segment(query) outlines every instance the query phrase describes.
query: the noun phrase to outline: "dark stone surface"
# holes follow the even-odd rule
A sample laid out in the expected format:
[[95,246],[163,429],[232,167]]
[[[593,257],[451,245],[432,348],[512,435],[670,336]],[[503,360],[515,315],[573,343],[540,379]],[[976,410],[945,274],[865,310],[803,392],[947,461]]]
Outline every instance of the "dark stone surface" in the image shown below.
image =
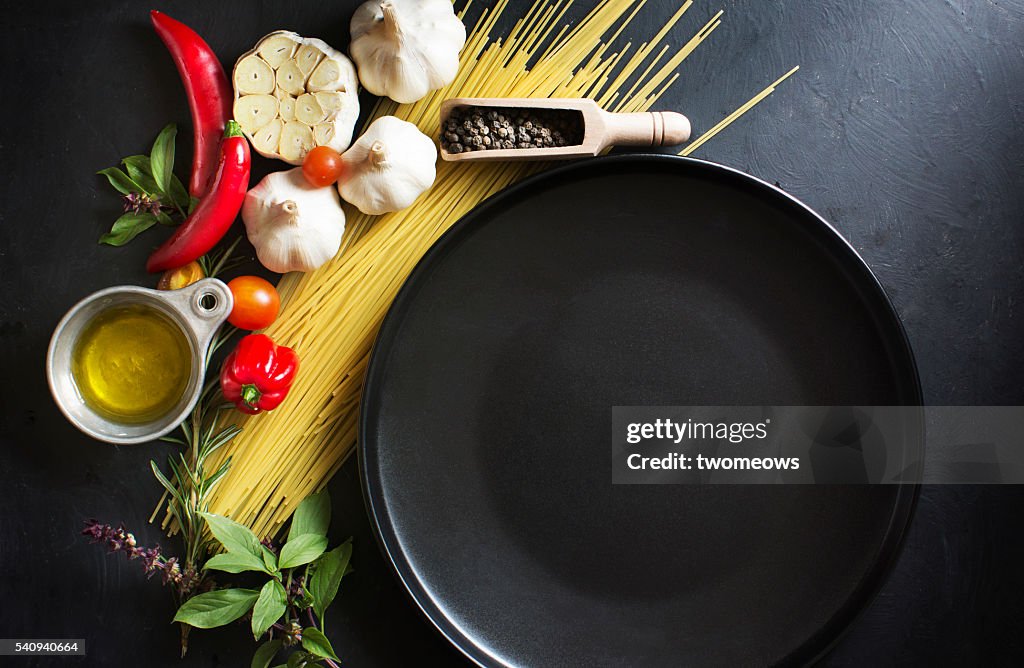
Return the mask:
[[[926,399],[931,404],[1024,404],[1024,320],[1019,312],[1024,275],[1024,228],[1021,224],[1024,103],[1024,2],[967,0],[736,2],[699,1],[670,36],[681,44],[721,6],[724,23],[683,65],[681,78],[660,105],[687,113],[700,133],[796,63],[803,69],[762,105],[696,153],[777,183],[831,220],[873,268],[901,313],[917,355]],[[2,3],[7,36],[0,48],[6,78],[0,148],[7,164],[0,189],[0,362],[7,381],[0,386],[0,634],[7,637],[88,637],[89,658],[19,661],[20,665],[247,665],[251,642],[243,628],[193,634],[189,661],[176,660],[171,598],[133,565],[86,544],[77,534],[84,517],[126,523],[147,543],[162,539],[146,522],[159,491],[146,466],[167,452],[160,444],[116,448],[83,438],[60,416],[49,397],[43,373],[45,349],[52,328],[70,304],[93,290],[119,283],[150,284],[141,264],[160,234],[153,231],[119,251],[94,244],[116,215],[118,202],[95,172],[147,147],[164,123],[176,120],[187,135],[188,111],[173,65],[148,24],[147,5],[124,3]],[[827,659],[826,665],[955,664],[1015,665],[1024,661],[1021,555],[1024,551],[1024,490],[1017,487],[936,487],[924,489],[902,556],[882,592]],[[357,574],[347,580],[328,623],[335,646],[349,665],[439,664],[459,660],[407,601],[377,552],[364,513],[352,462],[334,479],[335,539],[355,534]],[[195,27],[229,65],[265,32],[287,27],[343,47],[354,3],[193,3],[165,2],[157,7]],[[625,34],[638,41],[656,31],[676,3],[651,2]],[[508,17],[526,11],[527,2],[514,2]],[[272,166],[259,160],[256,177]]]

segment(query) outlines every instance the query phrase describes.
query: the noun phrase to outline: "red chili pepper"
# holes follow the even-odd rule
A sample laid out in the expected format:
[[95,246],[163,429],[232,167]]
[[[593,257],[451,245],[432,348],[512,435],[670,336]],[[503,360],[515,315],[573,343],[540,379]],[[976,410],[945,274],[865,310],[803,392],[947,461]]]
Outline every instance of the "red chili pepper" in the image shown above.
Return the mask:
[[287,347],[275,345],[271,338],[263,334],[251,334],[242,338],[236,348],[225,360],[220,377],[221,386],[224,397],[244,413],[254,414],[275,409],[283,400],[291,387],[299,362],[295,351]]
[[218,149],[228,121],[232,115],[232,89],[223,67],[210,47],[198,34],[182,23],[154,10],[151,14],[151,21],[157,33],[172,55],[187,93],[193,123],[194,137],[193,167],[189,185],[190,195],[201,199],[208,191],[217,163]]
[[146,267],[150,273],[156,273],[180,267],[197,259],[212,249],[226,233],[236,218],[241,207],[249,184],[250,166],[250,149],[239,125],[231,119],[221,146],[219,166],[210,190],[172,236],[149,257]]

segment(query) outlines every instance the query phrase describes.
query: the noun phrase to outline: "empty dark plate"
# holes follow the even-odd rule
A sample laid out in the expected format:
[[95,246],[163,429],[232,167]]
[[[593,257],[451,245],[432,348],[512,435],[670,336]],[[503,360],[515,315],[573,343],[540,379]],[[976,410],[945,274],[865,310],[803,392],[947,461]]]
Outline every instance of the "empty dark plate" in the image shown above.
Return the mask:
[[617,156],[575,164],[538,176],[490,200],[461,221],[432,248],[407,281],[382,327],[368,372],[362,406],[361,452],[366,498],[383,546],[412,597],[434,624],[469,657],[484,665],[759,665],[806,662],[821,654],[876,591],[896,551],[917,497],[914,486],[632,486],[611,484],[611,408],[615,405],[917,405],[921,395],[912,354],[894,310],[865,264],[828,224],[796,200],[756,179],[711,163],[664,156]]

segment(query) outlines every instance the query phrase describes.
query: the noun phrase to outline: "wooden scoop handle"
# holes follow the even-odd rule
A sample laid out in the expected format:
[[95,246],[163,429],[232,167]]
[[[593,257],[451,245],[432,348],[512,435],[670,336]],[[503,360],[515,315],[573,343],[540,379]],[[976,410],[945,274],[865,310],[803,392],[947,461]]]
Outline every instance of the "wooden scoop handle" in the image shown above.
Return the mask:
[[649,112],[645,113],[606,113],[605,118],[607,130],[605,146],[627,145],[632,146],[670,146],[684,143],[689,139],[691,130],[690,121],[683,115],[676,112]]

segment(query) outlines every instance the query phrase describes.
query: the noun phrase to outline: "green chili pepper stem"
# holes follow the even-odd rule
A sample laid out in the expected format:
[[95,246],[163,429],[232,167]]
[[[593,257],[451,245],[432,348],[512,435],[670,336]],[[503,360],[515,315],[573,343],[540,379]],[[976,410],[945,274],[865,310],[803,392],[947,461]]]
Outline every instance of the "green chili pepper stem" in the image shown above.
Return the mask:
[[243,132],[239,123],[234,120],[228,120],[226,125],[224,137],[226,138],[243,136]]

